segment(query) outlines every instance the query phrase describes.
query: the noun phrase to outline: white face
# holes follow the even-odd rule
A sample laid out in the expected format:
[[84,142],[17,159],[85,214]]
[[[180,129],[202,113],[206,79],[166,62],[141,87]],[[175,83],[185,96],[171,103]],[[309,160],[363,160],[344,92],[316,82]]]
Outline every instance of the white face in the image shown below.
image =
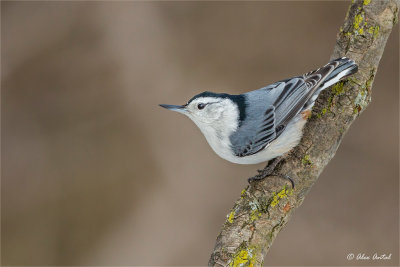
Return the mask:
[[230,147],[230,135],[238,128],[239,110],[236,104],[228,98],[207,96],[208,97],[198,97],[187,104],[183,106],[165,105],[160,105],[163,107],[186,115],[197,125],[206,138],[210,145],[217,154],[224,158],[230,157],[232,153]]
[[212,124],[217,122],[222,119],[224,112],[229,104],[227,99],[210,97],[201,97],[194,100],[187,105],[184,114],[186,115],[194,121],[203,124]]
[[218,97],[198,97],[187,104],[183,106],[167,105],[160,105],[163,107],[186,115],[199,127],[208,140],[218,138],[227,138],[238,126],[239,110],[236,104],[228,98]]
[[237,105],[227,98],[205,97],[198,97],[187,105],[182,113],[188,116],[201,130],[207,139],[225,136],[228,135],[237,128],[239,115],[238,109]]

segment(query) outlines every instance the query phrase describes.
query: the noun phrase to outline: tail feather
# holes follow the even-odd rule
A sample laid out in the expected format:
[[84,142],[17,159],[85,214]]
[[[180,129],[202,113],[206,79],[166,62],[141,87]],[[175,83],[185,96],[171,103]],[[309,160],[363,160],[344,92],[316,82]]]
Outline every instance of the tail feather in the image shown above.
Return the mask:
[[322,90],[338,82],[342,79],[351,75],[358,71],[358,67],[356,63],[352,60],[346,57],[342,57],[331,61],[328,64],[321,68],[312,72],[306,74],[304,77],[307,80],[310,76],[310,78],[316,75],[320,75],[323,77],[322,80],[315,91],[312,96],[307,102],[304,106],[303,110],[311,108],[314,105],[315,101]]
[[333,60],[339,62],[339,64],[328,76],[320,87],[323,89],[332,85],[338,82],[338,81],[355,73],[358,71],[358,67],[356,63],[354,61],[347,58],[340,58],[335,60]]

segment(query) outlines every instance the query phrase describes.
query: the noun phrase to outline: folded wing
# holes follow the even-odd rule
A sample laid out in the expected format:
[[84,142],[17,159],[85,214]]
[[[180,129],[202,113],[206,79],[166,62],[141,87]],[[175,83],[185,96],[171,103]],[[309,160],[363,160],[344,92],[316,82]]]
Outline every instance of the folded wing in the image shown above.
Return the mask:
[[249,156],[258,152],[266,147],[282,133],[289,122],[298,114],[303,110],[310,107],[309,101],[314,97],[313,101],[315,101],[315,94],[319,94],[320,90],[318,90],[320,86],[333,70],[340,65],[340,61],[332,61],[323,67],[307,74],[278,82],[266,87],[245,94],[247,104],[246,113],[246,120],[242,123],[238,129],[230,138],[233,150],[236,156],[241,157]]

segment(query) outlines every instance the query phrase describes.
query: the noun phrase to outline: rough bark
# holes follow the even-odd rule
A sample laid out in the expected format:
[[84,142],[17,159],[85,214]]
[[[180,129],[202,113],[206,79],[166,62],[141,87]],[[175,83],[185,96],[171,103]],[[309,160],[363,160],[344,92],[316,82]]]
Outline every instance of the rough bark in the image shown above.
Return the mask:
[[318,178],[323,169],[333,157],[344,135],[352,123],[368,105],[371,100],[371,90],[375,75],[387,40],[393,27],[398,21],[399,0],[383,1],[359,0],[352,3],[347,13],[345,21],[337,36],[337,41],[331,59],[345,56],[355,60],[359,67],[358,73],[324,91],[319,98],[305,127],[302,141],[275,169],[275,173],[289,175],[294,181],[296,185],[293,190],[288,181],[276,176],[252,183],[244,189],[228,215],[217,240],[208,265],[217,266],[262,266],[266,254],[280,230],[285,226],[294,210],[301,205],[306,195]]

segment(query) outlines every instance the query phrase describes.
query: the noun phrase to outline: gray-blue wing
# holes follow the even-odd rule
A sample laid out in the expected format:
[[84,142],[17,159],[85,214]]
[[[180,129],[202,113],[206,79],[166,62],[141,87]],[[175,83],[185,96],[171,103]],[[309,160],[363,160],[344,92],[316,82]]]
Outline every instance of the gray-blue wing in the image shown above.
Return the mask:
[[330,62],[321,68],[301,76],[278,82],[263,88],[244,94],[246,101],[246,119],[237,130],[230,138],[233,150],[236,156],[242,157],[254,154],[263,149],[280,135],[291,120],[304,109],[309,108],[313,103],[321,90],[320,85],[327,79],[334,69],[348,61],[347,59],[343,58]]
[[293,117],[300,112],[307,101],[310,97],[310,92],[317,84],[321,76],[317,75],[309,80],[302,77],[298,77],[276,83],[270,86],[245,94],[247,102],[247,115],[246,119],[234,134],[230,138],[233,150],[236,156],[243,157],[254,154],[263,149],[283,132],[286,126]]
[[259,118],[251,120],[247,119],[245,123],[231,136],[231,140],[232,148],[236,156],[241,157],[247,156],[255,153],[259,151],[265,147],[269,143],[276,138],[276,129],[275,110],[275,106],[270,106],[263,114],[263,116]]

